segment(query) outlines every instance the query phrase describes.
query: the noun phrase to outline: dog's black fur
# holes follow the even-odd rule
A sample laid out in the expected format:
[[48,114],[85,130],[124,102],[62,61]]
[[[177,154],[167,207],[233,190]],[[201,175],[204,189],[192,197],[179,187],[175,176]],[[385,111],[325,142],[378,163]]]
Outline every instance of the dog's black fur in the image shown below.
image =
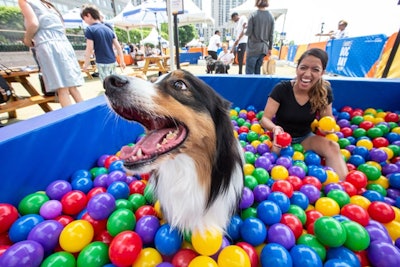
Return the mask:
[[211,74],[213,73],[218,74],[223,74],[227,73],[227,67],[222,61],[213,59],[211,56],[207,56],[205,57],[206,63],[206,73]]

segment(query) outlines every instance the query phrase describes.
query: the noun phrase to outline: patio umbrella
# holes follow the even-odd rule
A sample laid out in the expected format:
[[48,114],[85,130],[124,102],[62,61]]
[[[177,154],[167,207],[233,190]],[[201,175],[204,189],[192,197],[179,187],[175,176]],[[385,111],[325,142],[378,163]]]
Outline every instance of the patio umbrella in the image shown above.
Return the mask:
[[65,27],[66,28],[75,28],[73,29],[82,28],[86,28],[87,26],[87,25],[82,19],[80,15],[81,9],[79,8],[75,8],[68,11],[68,12],[62,15]]

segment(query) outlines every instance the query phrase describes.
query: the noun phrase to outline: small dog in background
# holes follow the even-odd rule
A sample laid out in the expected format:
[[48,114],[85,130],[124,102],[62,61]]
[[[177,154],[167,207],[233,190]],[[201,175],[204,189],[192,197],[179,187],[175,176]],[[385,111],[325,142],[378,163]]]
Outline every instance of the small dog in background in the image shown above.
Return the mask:
[[133,146],[126,146],[121,149],[120,157],[124,162],[125,169],[130,173],[151,173],[149,184],[160,202],[164,219],[173,227],[183,231],[201,231],[212,230],[225,231],[231,217],[236,211],[241,198],[244,181],[243,166],[244,160],[242,148],[233,133],[233,128],[229,114],[230,103],[199,78],[184,70],[176,70],[162,76],[154,83],[133,77],[110,75],[104,81],[105,94],[112,109],[120,116],[130,121],[135,121],[143,125],[147,134]]
[[213,59],[211,56],[207,56],[205,57],[206,63],[206,73],[209,74],[214,74],[212,73],[219,74],[223,74],[227,73],[227,67],[222,61]]

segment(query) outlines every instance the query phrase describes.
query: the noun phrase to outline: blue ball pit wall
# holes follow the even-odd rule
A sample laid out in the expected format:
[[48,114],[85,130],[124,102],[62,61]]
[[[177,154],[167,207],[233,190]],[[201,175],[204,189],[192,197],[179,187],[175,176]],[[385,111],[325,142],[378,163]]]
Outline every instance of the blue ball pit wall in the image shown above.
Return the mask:
[[[19,122],[0,129],[0,154],[1,172],[0,203],[9,203],[15,205],[26,195],[45,189],[53,181],[59,179],[68,180],[75,171],[94,167],[98,158],[102,155],[116,153],[122,146],[132,142],[144,131],[140,124],[128,122],[116,117],[109,109],[103,95],[99,97],[61,109],[24,121]],[[333,89],[335,98],[334,107],[338,109],[347,105],[352,107],[365,109],[371,107],[388,111],[400,111],[400,80],[367,79],[361,78],[329,78]],[[260,76],[232,75],[200,75],[199,77],[232,103],[232,107],[246,108],[252,104],[258,111],[263,109],[269,93],[275,84],[282,80],[290,79],[292,77]]]

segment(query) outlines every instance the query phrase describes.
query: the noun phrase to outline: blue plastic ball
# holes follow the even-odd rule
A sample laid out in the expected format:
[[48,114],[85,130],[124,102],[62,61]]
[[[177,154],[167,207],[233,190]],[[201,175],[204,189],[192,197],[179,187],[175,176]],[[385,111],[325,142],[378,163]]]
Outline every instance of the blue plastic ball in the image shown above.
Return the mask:
[[267,200],[269,200],[275,203],[279,206],[282,213],[287,213],[290,207],[290,200],[287,195],[283,194],[285,193],[280,192],[276,191],[278,192],[271,192],[268,197]]
[[128,185],[124,182],[118,181],[114,181],[116,182],[111,183],[107,189],[107,192],[114,196],[115,199],[126,199],[128,198],[130,194],[130,190]]
[[233,241],[239,240],[240,236],[240,229],[243,222],[240,216],[236,215],[232,216],[229,224],[227,228],[227,236]]
[[295,267],[322,267],[323,265],[322,261],[318,254],[315,251],[315,250],[308,246],[301,244],[300,244],[291,248],[290,253],[291,256]]
[[264,224],[260,219],[256,218],[249,217],[244,220],[243,223],[240,228],[240,231],[242,239],[253,246],[257,246],[263,243],[265,240],[267,236],[267,230],[265,225]]
[[281,222],[280,221],[282,217],[282,211],[281,211],[279,206],[275,202],[267,200],[265,200],[260,203],[257,207],[257,218],[259,218],[262,222],[268,226],[272,225],[276,223]]
[[303,193],[299,191],[294,191],[292,197],[290,198],[290,202],[292,205],[296,205],[300,207],[304,210],[306,210],[307,209],[309,204],[309,200],[307,196]]
[[260,261],[262,266],[284,267],[293,266],[293,262],[289,252],[282,245],[275,243],[267,243],[263,248],[260,255]]
[[182,238],[177,229],[172,229],[169,224],[165,224],[160,227],[156,233],[154,241],[155,245],[155,248],[162,254],[168,256],[174,255],[180,248],[182,242]]
[[305,155],[304,162],[308,165],[314,165],[318,166],[321,165],[321,159],[319,155],[312,151],[307,151]]

